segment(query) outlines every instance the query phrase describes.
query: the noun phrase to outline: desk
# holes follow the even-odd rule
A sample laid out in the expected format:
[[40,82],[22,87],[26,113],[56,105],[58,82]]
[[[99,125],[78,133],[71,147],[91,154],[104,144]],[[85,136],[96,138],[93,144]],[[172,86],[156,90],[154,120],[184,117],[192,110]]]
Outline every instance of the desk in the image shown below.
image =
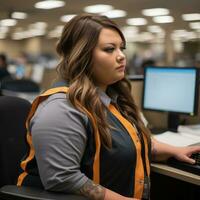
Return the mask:
[[151,200],[182,200],[195,200],[200,199],[200,176],[169,166],[165,164],[157,163],[152,163],[151,166],[151,183],[152,181],[151,188]]
[[181,180],[182,181],[183,181],[200,186],[200,176],[182,170],[169,166],[165,164],[156,163],[152,163],[151,166],[151,170],[154,172],[164,175]]

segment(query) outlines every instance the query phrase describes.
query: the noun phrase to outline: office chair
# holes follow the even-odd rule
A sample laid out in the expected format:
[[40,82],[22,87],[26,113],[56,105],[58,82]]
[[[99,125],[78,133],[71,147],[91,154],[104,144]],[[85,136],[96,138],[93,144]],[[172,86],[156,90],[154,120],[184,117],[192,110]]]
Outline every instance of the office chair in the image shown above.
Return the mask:
[[12,200],[23,199],[51,200],[63,200],[61,199],[70,200],[87,200],[84,197],[75,195],[62,194],[50,192],[40,189],[22,186],[23,187],[16,187],[17,178],[20,172],[20,161],[26,153],[26,142],[25,138],[26,134],[25,122],[31,106],[30,102],[24,99],[18,97],[6,96],[0,96],[0,188],[0,199]]
[[1,90],[7,90],[15,92],[39,92],[40,90],[40,89],[39,85],[35,82],[29,79],[15,79],[10,76],[8,77],[7,77],[1,80]]
[[20,160],[26,152],[25,137],[26,132],[25,125],[25,121],[30,109],[31,105],[28,101],[17,97],[1,96],[0,99],[0,164],[0,186],[7,184],[15,184],[15,181],[19,173],[19,164]]
[[26,99],[30,101],[31,103],[35,98],[35,97],[39,95],[40,89],[39,85],[35,82],[29,79],[22,79],[18,80],[13,78],[10,76],[11,77],[7,77],[2,80],[1,79],[0,86],[0,91],[1,95],[6,96],[14,96]]

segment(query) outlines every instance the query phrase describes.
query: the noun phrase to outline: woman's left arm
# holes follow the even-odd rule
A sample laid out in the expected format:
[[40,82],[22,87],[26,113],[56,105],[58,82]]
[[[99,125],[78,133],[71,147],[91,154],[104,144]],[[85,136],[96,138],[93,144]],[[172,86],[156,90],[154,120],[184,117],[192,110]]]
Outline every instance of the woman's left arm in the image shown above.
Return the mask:
[[180,161],[186,162],[192,164],[196,163],[195,162],[195,160],[191,158],[191,155],[195,153],[200,152],[200,146],[196,146],[178,147],[174,146],[163,143],[156,140],[152,138],[152,155],[153,161],[164,161],[171,157],[173,157]]

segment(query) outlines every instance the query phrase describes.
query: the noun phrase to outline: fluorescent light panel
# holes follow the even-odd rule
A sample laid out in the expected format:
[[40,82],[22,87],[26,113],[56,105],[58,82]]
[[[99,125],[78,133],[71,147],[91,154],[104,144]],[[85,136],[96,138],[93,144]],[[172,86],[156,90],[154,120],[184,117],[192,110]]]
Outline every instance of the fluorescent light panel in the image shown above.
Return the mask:
[[172,34],[171,33],[171,38],[174,40],[179,40],[184,41],[188,40],[197,39],[198,37],[197,33],[190,31],[190,32],[186,30],[182,29],[184,30],[174,30]]
[[98,4],[94,5],[88,6],[84,8],[84,11],[88,13],[100,13],[107,12],[113,9],[113,6],[104,4]]
[[17,20],[15,19],[4,19],[0,21],[0,25],[3,26],[15,26],[17,24]]
[[144,9],[142,10],[142,14],[146,16],[155,16],[168,15],[169,14],[169,10],[165,8],[153,8],[149,9]]
[[13,12],[11,15],[12,18],[19,19],[23,19],[27,18],[27,14],[23,12]]
[[170,23],[174,22],[174,18],[171,16],[155,16],[157,17],[153,17],[153,21],[156,23]]
[[7,33],[9,31],[9,27],[5,26],[0,26],[0,33]]
[[189,14],[184,14],[182,15],[182,19],[185,21],[191,21],[200,20],[200,13],[193,13]]
[[189,23],[190,28],[195,29],[200,29],[200,22],[193,22]]
[[45,35],[45,30],[31,29],[28,30],[19,32],[16,32],[12,34],[12,39],[17,40],[19,40],[33,37]]
[[45,29],[47,27],[47,23],[45,22],[36,22],[34,23],[29,25],[30,30],[31,28],[38,29]]
[[74,14],[70,14],[72,15],[65,15],[61,16],[60,20],[63,22],[67,22],[71,20],[71,19],[77,15]]
[[122,28],[123,33],[124,32],[133,34],[134,33],[138,33],[139,30],[138,27],[132,26],[126,26]]
[[52,9],[62,7],[65,5],[65,2],[60,0],[45,0],[43,1],[37,2],[34,6],[36,7],[34,8],[43,9]]
[[130,18],[126,20],[126,22],[128,25],[139,26],[146,25],[147,24],[147,20],[144,18]]
[[160,26],[156,25],[150,25],[152,26],[148,26],[147,29],[149,32],[155,33],[159,33],[163,32],[163,31]]
[[126,11],[122,10],[110,10],[110,11],[102,13],[102,15],[104,15],[110,18],[116,18],[125,17],[127,15]]

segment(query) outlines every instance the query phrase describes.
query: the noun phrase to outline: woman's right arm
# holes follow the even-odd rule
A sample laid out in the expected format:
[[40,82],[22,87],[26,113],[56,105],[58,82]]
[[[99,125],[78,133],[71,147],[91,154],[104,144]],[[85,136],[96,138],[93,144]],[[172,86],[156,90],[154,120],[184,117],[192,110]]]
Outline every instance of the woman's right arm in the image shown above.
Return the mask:
[[124,197],[112,191],[94,183],[85,174],[80,171],[80,165],[87,142],[87,132],[86,134],[87,117],[72,107],[70,103],[66,101],[66,96],[63,94],[57,94],[52,96],[40,106],[32,120],[31,126],[31,130],[34,148],[41,180],[46,190],[80,194],[92,200],[129,200],[134,198]]
[[93,181],[89,180],[82,186],[83,187],[79,190],[78,194],[81,194],[89,199],[94,200],[138,200],[134,198],[131,198],[125,197],[117,193],[105,188],[100,185],[94,183]]

